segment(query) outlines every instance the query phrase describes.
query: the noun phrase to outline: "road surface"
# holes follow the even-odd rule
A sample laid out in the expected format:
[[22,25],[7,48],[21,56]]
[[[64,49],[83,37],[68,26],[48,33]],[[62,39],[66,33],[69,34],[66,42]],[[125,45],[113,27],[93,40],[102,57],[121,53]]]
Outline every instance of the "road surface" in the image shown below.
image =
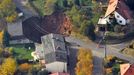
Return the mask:
[[[75,44],[75,46],[80,46],[86,48],[88,48],[92,50],[94,58],[93,61],[94,59],[94,68],[93,75],[103,75],[103,66],[102,62],[103,64],[104,52],[104,48],[98,48],[96,43],[92,42],[88,43],[86,43],[81,40],[70,36],[71,37],[67,37],[65,38],[67,42],[69,42],[73,44]],[[106,53],[108,55],[113,55],[119,58],[130,62],[130,63],[134,63],[134,58],[132,57],[130,57],[120,53],[119,51],[124,48],[129,44],[127,43],[120,43],[122,44],[110,45],[105,46],[107,47],[106,50],[107,50]]]
[[26,0],[13,0],[17,8],[18,8],[24,13],[25,17],[25,19],[26,19],[33,16],[38,16],[38,14],[33,8],[29,8],[25,6],[22,2]]

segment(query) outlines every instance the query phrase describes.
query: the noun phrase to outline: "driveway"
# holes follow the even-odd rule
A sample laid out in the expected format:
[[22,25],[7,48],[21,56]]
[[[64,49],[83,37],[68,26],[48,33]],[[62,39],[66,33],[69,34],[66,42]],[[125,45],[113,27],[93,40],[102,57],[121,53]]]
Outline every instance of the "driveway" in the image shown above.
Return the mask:
[[33,8],[29,8],[24,5],[23,2],[25,0],[13,0],[17,8],[18,8],[24,13],[25,17],[25,19],[26,19],[32,16],[38,16],[38,14]]

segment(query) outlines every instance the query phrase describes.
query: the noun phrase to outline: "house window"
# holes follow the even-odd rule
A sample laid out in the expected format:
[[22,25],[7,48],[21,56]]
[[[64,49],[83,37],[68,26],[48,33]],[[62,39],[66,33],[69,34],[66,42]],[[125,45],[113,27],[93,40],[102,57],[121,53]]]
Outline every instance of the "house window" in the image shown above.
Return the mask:
[[62,50],[60,46],[58,46],[57,45],[56,50]]
[[99,27],[99,31],[105,31],[105,27]]
[[119,22],[120,23],[122,23],[121,19]]
[[120,18],[119,14],[118,16],[117,14],[117,18]]

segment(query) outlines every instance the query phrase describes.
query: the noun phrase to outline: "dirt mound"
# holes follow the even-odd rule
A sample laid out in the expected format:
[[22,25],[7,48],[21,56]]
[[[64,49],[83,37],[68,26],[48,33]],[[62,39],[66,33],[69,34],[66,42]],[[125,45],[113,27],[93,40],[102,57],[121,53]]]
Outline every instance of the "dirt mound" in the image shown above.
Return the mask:
[[35,42],[40,43],[41,43],[41,36],[51,33],[66,35],[69,35],[70,34],[72,29],[72,25],[70,19],[62,12],[56,12],[51,15],[45,16],[43,18],[37,17],[32,17],[26,20],[22,23],[23,27],[23,31],[25,36],[29,39]]

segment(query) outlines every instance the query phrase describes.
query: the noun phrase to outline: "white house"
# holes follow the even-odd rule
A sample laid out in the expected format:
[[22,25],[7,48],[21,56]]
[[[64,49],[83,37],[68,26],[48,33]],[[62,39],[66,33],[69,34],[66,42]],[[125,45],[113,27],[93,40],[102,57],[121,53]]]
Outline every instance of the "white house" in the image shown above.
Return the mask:
[[39,44],[35,44],[36,48],[36,52],[39,56],[40,57],[41,55],[41,59],[42,57],[45,61],[45,65],[47,70],[51,72],[67,72],[67,50],[65,46],[65,44],[64,37],[62,35],[58,34],[47,34],[49,35],[45,35],[41,37],[41,42],[43,43]]
[[41,59],[44,59],[45,58],[43,45],[41,42],[41,44],[37,43],[33,43],[35,44],[35,51],[38,55],[40,60]]
[[115,10],[114,15],[118,24],[122,25],[126,25],[127,24],[127,20],[121,15],[117,12]]
[[114,16],[118,24],[123,25],[127,25],[133,17],[131,16],[133,16],[132,13],[132,12],[129,8],[125,3],[123,0],[110,0],[108,6],[107,10],[105,14],[105,18],[111,15],[112,14],[114,14]]

